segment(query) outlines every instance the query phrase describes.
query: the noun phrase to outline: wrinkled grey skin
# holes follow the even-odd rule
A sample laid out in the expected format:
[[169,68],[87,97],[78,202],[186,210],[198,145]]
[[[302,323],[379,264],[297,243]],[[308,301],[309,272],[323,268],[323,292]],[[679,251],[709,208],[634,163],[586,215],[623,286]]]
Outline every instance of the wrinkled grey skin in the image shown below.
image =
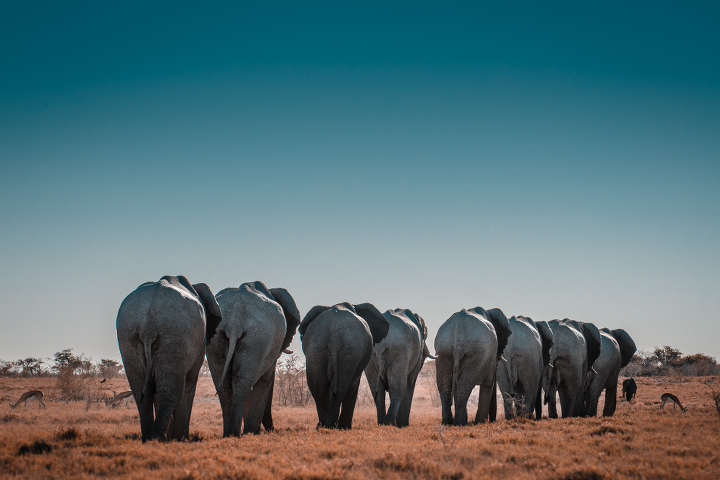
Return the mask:
[[[503,357],[497,366],[497,382],[503,397],[506,420],[518,416],[531,417],[534,409],[541,405],[541,380],[544,368],[550,363],[550,356],[546,355],[544,360],[543,345],[548,352],[552,345],[552,332],[546,324],[541,323],[542,332],[530,318],[519,316],[508,319],[511,332],[507,345],[503,353]],[[536,418],[540,418],[541,413],[536,413]]]
[[563,418],[582,416],[586,415],[586,395],[592,363],[599,357],[601,342],[599,331],[593,324],[564,319],[547,322],[553,331],[553,339],[555,351],[555,360],[553,368],[548,368],[543,378],[543,388],[545,392],[545,401],[548,405],[548,413],[550,418],[557,418],[556,392],[559,393]]
[[[426,345],[427,329],[422,318],[408,309],[387,310],[383,315],[389,323],[388,335],[373,347],[372,356],[364,371],[377,408],[378,423],[403,427],[409,425],[409,416],[417,377],[426,358],[431,356]],[[390,405],[386,412],[386,392],[389,392]]]
[[222,320],[214,332],[208,332],[209,339],[207,350],[208,363],[220,401],[223,417],[223,436],[239,436],[244,422],[244,433],[259,433],[262,425],[268,431],[273,429],[271,408],[274,380],[277,360],[284,349],[288,347],[300,322],[298,309],[291,295],[284,289],[268,289],[261,281],[243,283],[239,288],[227,288],[218,293],[216,297],[223,314]]
[[157,282],[147,282],[128,295],[121,304],[116,323],[119,346],[125,370],[140,416],[142,440],[161,439],[183,439],[189,437],[189,423],[198,376],[205,354],[205,337],[206,325],[218,324],[221,317],[221,310],[207,285],[203,284],[191,285],[184,276],[164,276]]
[[599,399],[603,390],[606,391],[603,416],[613,416],[616,407],[618,380],[620,369],[627,365],[636,351],[636,345],[630,336],[623,329],[611,330],[604,328],[600,330],[602,343],[600,355],[593,365],[593,370],[590,375],[589,393],[587,407],[587,415],[596,417]]
[[[468,310],[463,310],[452,315],[439,329],[435,339],[436,365],[436,378],[442,406],[442,423],[446,425],[464,425],[468,424],[467,405],[470,394],[476,385],[480,386],[478,406],[474,422],[494,421],[496,413],[496,377],[497,363],[502,354],[511,332],[508,321],[499,309],[485,310],[480,307]],[[455,406],[454,417],[452,410],[453,402]]]
[[324,306],[316,306],[307,313],[299,328],[304,352],[306,356],[306,372],[309,389],[315,401],[319,421],[318,427],[350,429],[362,373],[370,360],[373,345],[382,341],[388,333],[389,325],[388,320],[371,304],[352,305],[347,302],[330,307]]

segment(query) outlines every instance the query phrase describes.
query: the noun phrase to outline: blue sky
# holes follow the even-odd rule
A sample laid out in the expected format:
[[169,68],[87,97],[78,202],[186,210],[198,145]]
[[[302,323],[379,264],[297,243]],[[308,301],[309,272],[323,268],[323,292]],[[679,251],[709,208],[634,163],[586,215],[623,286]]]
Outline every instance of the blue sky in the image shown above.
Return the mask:
[[144,4],[5,4],[0,20],[0,266],[0,358],[45,357],[69,347],[97,358],[119,358],[113,322],[122,299],[139,284],[171,273],[208,283],[214,291],[255,279],[291,290],[302,314],[316,304],[372,301],[380,310],[407,306],[427,319],[431,336],[454,311],[479,305],[544,320],[567,317],[629,331],[641,349],[669,343],[687,353],[701,352],[719,357],[720,265],[720,52],[719,9],[712,2],[681,5],[674,2],[511,4],[451,3],[226,2],[152,7]]

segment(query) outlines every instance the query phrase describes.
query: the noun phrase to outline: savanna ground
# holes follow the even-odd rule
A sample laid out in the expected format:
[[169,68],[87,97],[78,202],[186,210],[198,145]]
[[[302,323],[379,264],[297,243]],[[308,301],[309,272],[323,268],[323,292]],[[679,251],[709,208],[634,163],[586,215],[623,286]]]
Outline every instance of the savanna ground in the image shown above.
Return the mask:
[[[718,377],[658,377],[638,379],[638,395],[631,404],[619,399],[616,415],[611,418],[506,421],[463,427],[441,427],[441,412],[428,378],[419,379],[410,427],[402,429],[376,425],[375,411],[366,392],[361,397],[351,431],[316,430],[317,419],[312,402],[303,407],[275,407],[275,432],[221,439],[222,421],[219,403],[209,378],[200,378],[190,429],[193,438],[188,442],[140,443],[137,411],[133,402],[112,410],[103,403],[68,402],[55,399],[54,377],[22,379],[0,378],[0,476],[4,478],[57,478],[126,477],[191,479],[236,478],[507,478],[589,479],[612,478],[676,479],[681,478],[720,478],[720,418],[705,381],[711,381],[716,391],[720,383]],[[31,388],[45,391],[46,410],[39,410],[36,403],[10,410],[9,403]],[[690,409],[684,415],[668,406],[660,411],[659,396],[666,391],[676,394]],[[128,388],[124,379],[110,379],[102,386],[107,394]]]

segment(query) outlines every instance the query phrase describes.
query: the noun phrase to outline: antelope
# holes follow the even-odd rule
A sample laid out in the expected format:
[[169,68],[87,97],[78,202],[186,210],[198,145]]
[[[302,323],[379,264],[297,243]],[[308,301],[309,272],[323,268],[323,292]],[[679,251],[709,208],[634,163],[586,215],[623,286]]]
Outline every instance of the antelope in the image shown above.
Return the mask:
[[26,403],[25,404],[26,409],[28,400],[33,399],[38,402],[38,408],[45,408],[46,406],[42,400],[44,396],[44,392],[37,390],[31,390],[23,393],[15,404],[10,403],[11,408],[15,408],[22,402]]
[[670,401],[673,402],[673,408],[675,412],[676,406],[679,406],[683,414],[687,411],[687,407],[683,407],[679,399],[674,395],[670,393],[665,393],[661,395],[661,399],[660,408],[663,409],[666,402]]
[[108,399],[107,406],[114,408],[120,405],[121,402],[131,396],[132,396],[132,390],[128,390],[119,393],[113,392],[113,399]]

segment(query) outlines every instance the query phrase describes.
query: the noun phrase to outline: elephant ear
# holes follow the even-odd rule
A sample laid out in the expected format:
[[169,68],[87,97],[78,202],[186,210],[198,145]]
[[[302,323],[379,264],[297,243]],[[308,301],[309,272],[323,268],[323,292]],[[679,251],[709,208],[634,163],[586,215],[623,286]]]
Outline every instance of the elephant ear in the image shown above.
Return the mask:
[[271,288],[270,292],[272,296],[282,308],[286,321],[286,333],[281,350],[285,350],[290,344],[301,321],[299,311],[293,298],[287,290],[283,288]]
[[586,342],[588,358],[588,366],[590,369],[600,355],[601,343],[601,338],[599,329],[594,324],[590,323],[580,322],[582,333],[585,338]]
[[191,286],[197,294],[201,301],[205,309],[206,317],[206,345],[209,344],[215,334],[216,330],[222,319],[221,309],[209,287],[204,283],[199,283]]
[[369,303],[362,303],[364,304],[353,305],[356,313],[367,323],[373,338],[373,344],[376,344],[380,342],[386,337],[389,330],[389,322],[375,306]]
[[631,360],[637,349],[635,344],[633,340],[627,332],[622,329],[611,330],[612,335],[614,336],[618,343],[620,347],[621,355],[622,360],[621,367],[625,367]]
[[427,340],[428,333],[426,325],[423,318],[417,314],[413,313],[413,314],[417,321],[421,331],[423,340]]
[[545,366],[549,365],[550,361],[550,350],[553,344],[553,333],[550,327],[547,323],[548,322],[541,321],[537,322],[534,322],[537,329],[540,335],[542,343],[542,350],[543,362]]
[[500,359],[508,342],[511,331],[508,319],[502,311],[496,307],[487,311],[487,318],[493,325],[495,329],[498,341],[497,359]]
[[316,305],[307,313],[301,322],[299,326],[298,331],[302,339],[310,323],[318,316],[322,313],[331,308],[330,306]]

